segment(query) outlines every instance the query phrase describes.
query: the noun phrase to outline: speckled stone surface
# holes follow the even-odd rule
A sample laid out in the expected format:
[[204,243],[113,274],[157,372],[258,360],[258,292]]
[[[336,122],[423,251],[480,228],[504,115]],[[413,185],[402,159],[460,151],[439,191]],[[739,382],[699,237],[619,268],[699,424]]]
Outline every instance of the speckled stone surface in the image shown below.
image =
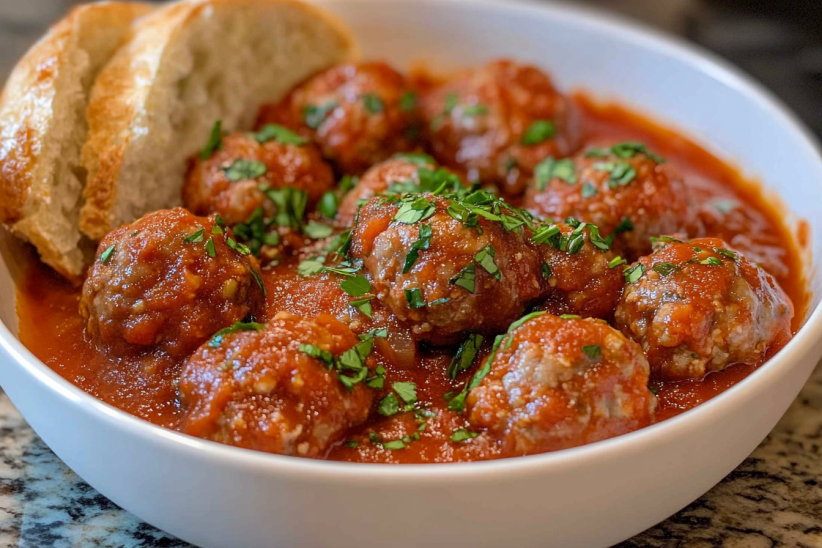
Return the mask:
[[[621,544],[617,548],[773,548],[777,547],[822,548],[822,369],[821,365],[788,412],[771,434],[746,461],[706,495],[666,521]],[[32,431],[3,393],[0,397],[0,547],[49,548],[99,547],[104,548],[181,548],[189,545],[149,526],[100,495],[67,468]]]

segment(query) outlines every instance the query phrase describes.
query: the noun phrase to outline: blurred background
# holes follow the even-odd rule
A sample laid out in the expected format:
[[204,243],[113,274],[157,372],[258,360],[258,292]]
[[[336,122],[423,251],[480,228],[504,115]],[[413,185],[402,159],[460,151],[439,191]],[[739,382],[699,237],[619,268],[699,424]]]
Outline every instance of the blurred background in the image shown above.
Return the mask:
[[[578,4],[593,5],[603,9],[620,13],[681,36],[723,56],[755,77],[781,97],[822,138],[822,0],[576,0]],[[0,0],[0,78],[4,78],[15,62],[52,21],[56,20],[75,2],[71,0]]]

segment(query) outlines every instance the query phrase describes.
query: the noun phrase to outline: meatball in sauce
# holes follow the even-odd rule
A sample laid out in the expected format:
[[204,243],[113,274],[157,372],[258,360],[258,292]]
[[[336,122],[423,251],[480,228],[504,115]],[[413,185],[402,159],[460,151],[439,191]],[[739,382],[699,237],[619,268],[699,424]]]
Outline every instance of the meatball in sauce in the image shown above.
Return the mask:
[[446,166],[465,173],[467,180],[498,185],[505,193],[516,194],[522,192],[536,165],[548,156],[563,157],[575,151],[579,141],[579,129],[573,104],[556,90],[550,78],[536,67],[500,60],[458,74],[424,92],[419,99],[430,148],[437,159]]
[[403,75],[383,62],[338,65],[318,74],[299,86],[281,103],[263,108],[260,119],[261,123],[277,123],[296,128],[314,140],[325,158],[334,164],[340,173],[361,174],[374,164],[386,159],[397,152],[411,151],[416,145],[416,110],[414,97]]
[[159,349],[174,357],[182,357],[190,353],[217,331],[249,317],[261,317],[263,313],[264,290],[258,264],[253,256],[233,239],[229,228],[216,223],[214,219],[195,216],[181,208],[150,213],[135,222],[112,231],[100,242],[96,258],[83,285],[80,312],[87,323],[88,333],[95,342],[118,355]]
[[708,372],[721,370],[731,363],[757,363],[773,344],[785,344],[791,336],[792,303],[772,277],[718,238],[700,238],[687,242],[668,237],[662,239],[658,248],[652,255],[642,258],[627,271],[628,284],[615,311],[616,327],[640,343],[651,365],[654,378],[674,380],[681,379],[700,379]]

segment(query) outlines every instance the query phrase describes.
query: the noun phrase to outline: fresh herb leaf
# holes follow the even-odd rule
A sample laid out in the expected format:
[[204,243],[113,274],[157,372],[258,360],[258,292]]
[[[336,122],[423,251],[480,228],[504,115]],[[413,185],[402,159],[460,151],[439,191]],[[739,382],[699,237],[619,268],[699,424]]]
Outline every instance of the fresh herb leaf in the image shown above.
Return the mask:
[[396,395],[392,391],[380,401],[377,409],[378,413],[386,417],[390,417],[397,414],[400,410],[400,404]]
[[204,239],[205,228],[201,228],[200,229],[188,236],[184,238],[183,242],[192,243],[201,243]]
[[240,158],[233,161],[230,165],[222,167],[228,179],[233,182],[245,180],[253,180],[266,174],[267,168],[265,164],[261,161],[244,159]]
[[309,140],[283,126],[275,124],[266,124],[260,131],[252,134],[253,139],[260,143],[264,143],[273,140],[285,145],[301,146],[309,143]]
[[721,260],[715,257],[708,257],[707,259],[699,261],[698,260],[699,264],[711,266],[721,266],[722,264]]
[[576,184],[578,180],[576,174],[576,166],[573,160],[568,158],[557,160],[549,156],[535,167],[534,173],[537,189],[541,191],[546,189],[547,185],[553,177],[563,180],[568,184]]
[[401,159],[420,167],[436,166],[436,161],[429,155],[422,153],[396,153],[393,158]]
[[409,196],[411,199],[404,201],[393,218],[393,221],[405,224],[412,224],[427,219],[435,214],[436,209],[432,201],[427,198],[421,196],[416,198]]
[[276,207],[276,213],[272,220],[272,224],[283,227],[289,227],[296,230],[301,228],[302,226],[308,201],[308,195],[306,191],[290,187],[285,187],[278,189],[263,186],[260,189],[270,201],[274,203]]
[[406,448],[406,443],[402,440],[393,440],[382,443],[382,445],[385,449],[394,450],[401,450]]
[[581,319],[581,315],[571,314],[561,314],[563,315],[559,315],[560,319],[568,320],[572,320]]
[[334,359],[331,353],[315,345],[311,344],[301,343],[299,346],[299,351],[303,352],[311,357],[316,358],[324,362],[326,365],[331,366]]
[[608,268],[612,269],[624,264],[627,264],[627,262],[624,258],[620,256],[615,256],[608,264]]
[[333,100],[319,106],[315,105],[305,105],[302,110],[303,120],[307,126],[313,129],[317,129],[325,120],[330,113],[338,107],[338,101]]
[[104,265],[108,263],[111,257],[115,250],[116,246],[113,244],[104,250],[100,256],[100,262]]
[[366,111],[372,114],[378,114],[384,111],[385,106],[383,100],[378,95],[370,93],[360,95],[360,97],[363,101]]
[[475,290],[475,265],[472,263],[467,266],[455,276],[449,280],[449,283],[463,288],[473,294]]
[[350,448],[357,448],[359,447],[359,443],[355,441],[351,440],[348,440],[344,442],[344,445]]
[[238,322],[231,326],[217,331],[212,337],[209,342],[209,346],[214,347],[218,347],[223,341],[225,335],[231,334],[239,332],[252,331],[260,332],[265,328],[265,324],[253,322]]
[[541,143],[555,136],[556,134],[556,126],[551,120],[537,120],[530,125],[523,134],[521,138],[521,144],[526,145],[532,145]]
[[676,265],[669,262],[663,262],[654,265],[651,269],[659,274],[664,277],[668,276],[681,269]]
[[267,296],[267,290],[265,286],[260,273],[256,269],[251,269],[252,276],[257,284],[261,290],[264,298]]
[[200,158],[203,162],[207,160],[222,146],[221,138],[222,134],[221,127],[221,120],[217,120],[212,127],[210,134],[206,143],[200,154]]
[[633,283],[637,281],[644,275],[646,271],[646,267],[640,263],[638,263],[632,267],[627,268],[623,271],[625,279],[627,283]]
[[303,277],[309,277],[322,273],[325,267],[323,260],[315,259],[308,259],[302,261],[298,266],[298,274]]
[[468,430],[464,428],[459,428],[454,431],[451,437],[452,442],[459,443],[477,437],[479,434],[475,432]]
[[251,254],[251,250],[243,244],[239,243],[231,237],[227,237],[225,241],[227,246],[238,253],[242,255],[247,255]]
[[608,182],[609,187],[612,189],[627,185],[633,181],[637,174],[635,168],[628,163],[623,161],[615,161],[611,162],[600,162],[593,164],[592,168],[599,170],[608,172],[610,175]]
[[585,183],[581,189],[581,196],[584,198],[590,198],[597,195],[598,191],[594,185],[590,183]]
[[414,404],[417,400],[416,384],[413,382],[393,382],[392,387],[401,400],[407,404]]
[[348,304],[353,307],[362,313],[367,317],[372,318],[372,309],[371,300],[373,299],[373,295],[368,297],[354,300]]
[[714,247],[713,251],[720,255],[724,257],[735,261],[739,258],[738,254],[735,252],[727,249]]
[[321,239],[330,236],[333,232],[333,228],[328,225],[312,221],[303,227],[303,233],[310,238],[315,239]]
[[417,240],[412,245],[406,257],[402,272],[404,274],[409,272],[417,260],[419,256],[420,251],[429,249],[432,232],[432,227],[429,225],[421,224],[419,230],[419,235]]
[[502,273],[494,261],[494,259],[496,252],[493,246],[489,245],[478,252],[474,257],[475,261],[493,277],[497,280],[502,280]]
[[602,351],[600,345],[586,345],[582,347],[583,351],[590,360],[596,360],[600,359]]
[[210,237],[206,243],[205,247],[206,251],[210,257],[215,258],[217,257],[217,253],[214,240],[213,241],[213,237]]
[[366,277],[361,275],[346,277],[340,284],[341,289],[353,297],[361,297],[373,291],[373,289]]
[[447,368],[447,373],[451,379],[455,379],[459,373],[471,367],[479,351],[480,346],[485,338],[481,335],[477,334],[469,334],[459,347],[454,357]]
[[552,278],[551,277],[553,273],[552,272],[551,266],[547,263],[543,262],[541,266],[541,273],[543,278],[546,279]]
[[338,211],[339,203],[338,195],[334,192],[329,192],[323,193],[317,208],[321,215],[327,219],[334,219]]
[[405,91],[401,97],[400,102],[400,110],[406,112],[413,111],[416,105],[417,97],[416,93],[412,91]]
[[419,288],[413,288],[404,290],[404,294],[409,308],[413,309],[417,309],[425,307],[425,303],[423,299]]

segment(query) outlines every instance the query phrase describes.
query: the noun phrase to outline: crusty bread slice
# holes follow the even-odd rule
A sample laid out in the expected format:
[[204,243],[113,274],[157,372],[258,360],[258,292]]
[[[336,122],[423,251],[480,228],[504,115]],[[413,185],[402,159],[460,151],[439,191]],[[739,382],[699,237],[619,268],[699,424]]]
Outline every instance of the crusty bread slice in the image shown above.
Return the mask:
[[88,177],[80,227],[92,240],[152,210],[179,205],[187,158],[202,148],[215,121],[220,120],[225,130],[250,128],[261,104],[281,99],[290,88],[317,71],[355,56],[355,45],[345,27],[319,8],[293,0],[189,0],[161,8],[139,22],[135,33],[97,77],[88,111],[89,137],[81,155]]
[[0,218],[14,234],[34,244],[45,262],[70,279],[78,280],[86,264],[79,226],[82,193],[85,177],[80,161],[80,153],[87,131],[85,112],[91,87],[96,75],[109,60],[136,18],[147,13],[151,8],[143,4],[111,2],[77,7],[57,24],[22,58],[9,77],[0,102]]

